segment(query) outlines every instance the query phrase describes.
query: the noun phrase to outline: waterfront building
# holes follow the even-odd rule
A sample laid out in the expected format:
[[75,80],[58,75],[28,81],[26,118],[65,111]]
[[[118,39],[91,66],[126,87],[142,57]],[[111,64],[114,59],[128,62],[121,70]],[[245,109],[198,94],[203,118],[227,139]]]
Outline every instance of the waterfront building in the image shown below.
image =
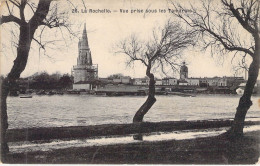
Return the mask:
[[167,78],[163,78],[162,81],[162,85],[178,85],[178,80],[176,78],[170,77],[165,77]]
[[162,79],[156,79],[155,81],[155,85],[162,85]]
[[227,86],[227,78],[225,77],[221,77],[223,78],[219,79],[218,84],[218,86]]
[[188,78],[188,68],[185,64],[185,62],[183,62],[183,64],[180,69],[180,79],[178,80],[176,80],[178,85],[182,86],[183,85],[188,85],[189,84],[187,80]]
[[177,85],[178,84],[178,80],[175,78],[169,78],[169,85]]
[[86,24],[84,24],[84,30],[83,28],[82,38],[79,40],[78,45],[78,52],[77,65],[73,66],[72,74],[74,78],[73,90],[74,89],[83,89],[88,90],[92,89],[93,84],[94,80],[98,79],[98,65],[92,63],[92,57],[91,52],[89,46],[87,34],[86,29]]
[[177,83],[181,86],[187,86],[188,84],[189,83],[185,80],[179,80],[178,82],[180,83]]
[[228,86],[230,87],[235,86],[235,87],[244,82],[245,82],[244,78],[242,77],[226,77],[227,85]]
[[134,81],[134,85],[149,85],[149,78],[147,77],[143,78],[135,78]]
[[202,87],[208,87],[208,79],[204,77],[205,78],[200,78],[199,81],[199,86]]
[[185,79],[188,83],[188,85],[193,86],[199,86],[200,79],[198,78],[187,78]]
[[112,80],[108,78],[101,78],[99,77],[98,79],[102,85],[113,84],[113,80]]
[[131,82],[131,77],[129,76],[124,76],[126,77],[121,77],[121,82],[124,84],[130,84]]
[[122,76],[124,77],[117,78],[113,78],[113,82],[116,83],[130,84],[131,82],[131,77],[129,76]]
[[229,77],[223,76],[225,77],[220,78],[218,82],[218,86],[229,86],[227,87],[238,86],[241,82],[242,84],[245,80],[244,81],[243,77]]
[[133,84],[136,85],[141,85],[141,83],[142,83],[140,78],[134,78]]
[[[207,82],[208,86],[218,86],[219,84],[220,81],[221,83],[221,78],[220,77],[216,77],[208,78],[206,77]],[[224,80],[223,79],[222,83],[225,84]]]
[[208,87],[206,86],[213,87],[217,87],[215,86],[222,87],[237,87],[240,83],[244,82],[244,81],[243,77],[225,77],[227,76],[221,77],[217,77],[218,76],[214,77],[209,77],[199,78],[199,85],[202,87]]
[[162,81],[162,85],[169,85],[169,78],[165,77],[167,78],[163,78]]
[[180,69],[180,79],[184,80],[184,79],[188,78],[188,68],[185,64],[185,62],[183,62],[183,64]]

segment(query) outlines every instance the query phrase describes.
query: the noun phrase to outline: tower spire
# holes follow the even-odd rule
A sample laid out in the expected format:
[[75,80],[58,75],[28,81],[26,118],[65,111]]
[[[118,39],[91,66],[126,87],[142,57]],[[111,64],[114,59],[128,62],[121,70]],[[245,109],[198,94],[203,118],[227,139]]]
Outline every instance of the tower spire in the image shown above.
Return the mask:
[[89,47],[87,34],[86,27],[86,23],[84,23],[84,27],[81,40],[80,39],[78,46],[79,44],[79,51],[78,64],[81,65],[92,65],[92,61],[91,52]]
[[83,33],[86,33],[86,23],[84,23],[84,26]]
[[87,33],[86,28],[86,23],[84,23],[84,27],[82,35],[82,43],[81,41],[82,46],[84,49],[88,49],[89,48],[88,41]]
[[[78,83],[81,81],[87,81],[92,80],[97,78],[98,70],[97,65],[93,65],[92,62],[92,58],[90,49],[88,44],[88,40],[86,28],[86,23],[84,23],[84,29],[83,27],[82,37],[79,41],[78,46],[78,52],[77,65],[73,67],[74,75],[74,83]],[[86,83],[80,83],[79,86],[80,84],[79,88],[85,87],[87,86],[86,90],[87,89],[90,89],[91,85],[92,84]],[[77,89],[77,85],[78,84],[73,84],[73,88],[76,89]]]

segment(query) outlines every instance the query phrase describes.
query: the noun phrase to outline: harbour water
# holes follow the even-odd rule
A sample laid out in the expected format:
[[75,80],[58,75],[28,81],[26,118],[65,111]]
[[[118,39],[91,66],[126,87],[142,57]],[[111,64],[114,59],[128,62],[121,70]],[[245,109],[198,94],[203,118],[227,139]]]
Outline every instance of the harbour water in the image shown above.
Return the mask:
[[[87,95],[68,95],[38,96],[36,95],[31,98],[8,97],[7,103],[8,105],[8,113],[9,129],[15,128],[48,127],[75,126],[82,126],[104,124],[127,123],[131,123],[135,113],[147,98],[146,96],[131,96],[111,97]],[[221,119],[230,119],[234,117],[240,96],[236,95],[197,95],[197,97],[164,96],[157,96],[157,101],[146,115],[144,121],[154,122],[165,121],[198,120]],[[249,111],[248,110],[247,118],[259,118],[260,112],[259,113],[260,108],[258,103],[259,97],[252,97],[253,104]]]

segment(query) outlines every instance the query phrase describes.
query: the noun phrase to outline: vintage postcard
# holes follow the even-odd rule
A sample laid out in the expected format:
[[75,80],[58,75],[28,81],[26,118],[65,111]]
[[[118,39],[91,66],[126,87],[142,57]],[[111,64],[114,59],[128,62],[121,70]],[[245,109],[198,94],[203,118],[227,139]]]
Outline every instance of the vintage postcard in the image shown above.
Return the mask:
[[157,164],[255,164],[259,162],[260,104],[260,83],[259,79],[260,53],[260,2],[256,0],[143,0],[0,0],[1,17],[0,21],[1,65],[1,162],[9,164]]

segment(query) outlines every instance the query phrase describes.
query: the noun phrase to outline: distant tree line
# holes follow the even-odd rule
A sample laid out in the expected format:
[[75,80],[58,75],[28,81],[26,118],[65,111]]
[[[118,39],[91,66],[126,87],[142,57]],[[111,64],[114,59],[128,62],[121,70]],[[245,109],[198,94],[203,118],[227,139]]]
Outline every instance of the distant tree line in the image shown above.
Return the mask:
[[28,77],[22,78],[20,78],[17,82],[17,88],[14,88],[17,90],[24,91],[27,89],[43,90],[58,89],[68,89],[72,88],[73,81],[73,77],[71,75],[67,74],[63,74],[63,75],[57,72],[53,74],[48,74],[47,72],[43,72],[39,73],[38,72]]
[[122,77],[123,77],[125,76],[121,73],[117,73],[119,74],[113,74],[107,77],[107,78],[112,80],[113,79],[118,79]]

